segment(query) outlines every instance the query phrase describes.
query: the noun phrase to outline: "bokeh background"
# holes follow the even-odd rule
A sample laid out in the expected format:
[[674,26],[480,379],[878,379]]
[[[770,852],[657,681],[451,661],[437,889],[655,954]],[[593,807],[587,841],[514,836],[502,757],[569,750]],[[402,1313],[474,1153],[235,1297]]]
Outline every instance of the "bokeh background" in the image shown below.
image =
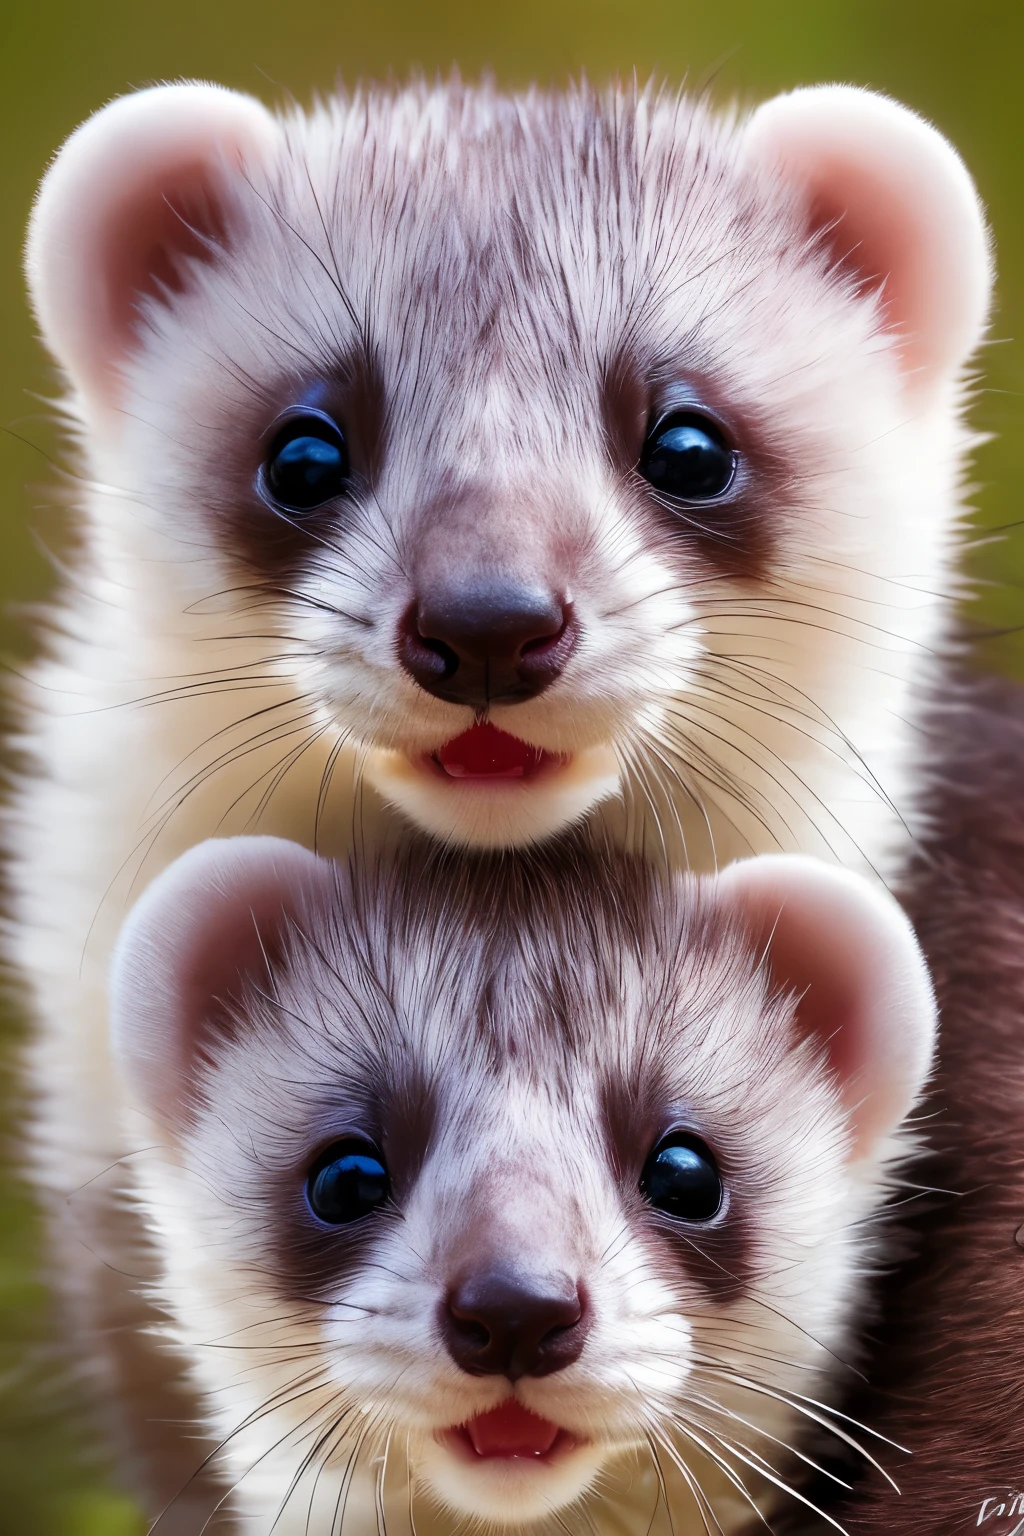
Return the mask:
[[[582,70],[593,78],[652,74],[750,101],[798,84],[836,79],[872,86],[897,96],[933,120],[961,149],[990,210],[1001,272],[992,341],[983,356],[987,380],[974,408],[977,427],[992,435],[977,459],[977,539],[967,557],[979,594],[969,609],[985,664],[1024,676],[1024,532],[1017,532],[1024,492],[1024,100],[1024,4],[1019,0],[600,0],[171,0],[4,0],[0,47],[0,651],[14,670],[31,650],[31,605],[43,598],[53,580],[49,553],[60,548],[62,529],[53,463],[61,450],[44,402],[54,383],[26,310],[20,271],[21,242],[33,191],[50,154],[82,118],[114,95],[158,80],[202,76],[253,92],[271,103],[331,89],[337,79],[459,68],[469,79],[491,69],[502,83],[559,82]],[[0,1536],[139,1536],[138,1513],[112,1488],[83,1423],[68,1409],[68,1391],[41,1273],[40,1235],[30,1200],[16,1178],[18,1101],[12,1070],[22,1024],[12,1009],[0,1027],[0,1124],[8,1128],[0,1154]]]

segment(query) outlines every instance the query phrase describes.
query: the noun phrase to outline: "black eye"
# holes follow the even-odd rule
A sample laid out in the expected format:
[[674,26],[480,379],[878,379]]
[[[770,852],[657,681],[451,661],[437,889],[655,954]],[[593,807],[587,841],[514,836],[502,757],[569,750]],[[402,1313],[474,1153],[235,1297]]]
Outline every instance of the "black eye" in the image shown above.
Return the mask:
[[308,1202],[314,1214],[323,1222],[333,1225],[348,1224],[367,1216],[388,1198],[389,1180],[386,1168],[376,1149],[366,1142],[350,1140],[333,1144],[315,1163],[308,1177],[306,1188]]
[[676,413],[660,422],[650,433],[644,445],[639,466],[640,472],[658,492],[681,500],[698,501],[712,499],[726,491],[734,478],[737,457],[714,422],[698,413]]
[[291,419],[276,438],[265,466],[265,483],[272,500],[287,511],[310,511],[339,495],[344,489],[349,477],[349,460],[346,442],[340,430],[327,418],[315,414]]
[[641,1191],[652,1206],[675,1219],[694,1222],[711,1220],[722,1207],[723,1186],[711,1152],[700,1139],[687,1133],[672,1133],[655,1147],[645,1165],[640,1182]]

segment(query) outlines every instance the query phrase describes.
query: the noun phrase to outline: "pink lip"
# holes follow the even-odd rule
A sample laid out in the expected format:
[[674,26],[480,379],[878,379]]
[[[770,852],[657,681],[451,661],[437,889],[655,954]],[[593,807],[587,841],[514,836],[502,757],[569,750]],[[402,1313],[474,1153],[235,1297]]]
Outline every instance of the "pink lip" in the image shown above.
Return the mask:
[[479,783],[513,780],[530,780],[551,767],[563,765],[567,758],[531,745],[485,721],[475,726],[445,744],[426,760],[448,778]]
[[452,1449],[470,1459],[549,1461],[580,1444],[574,1436],[554,1423],[530,1412],[514,1399],[510,1399],[497,1408],[443,1432],[441,1437]]

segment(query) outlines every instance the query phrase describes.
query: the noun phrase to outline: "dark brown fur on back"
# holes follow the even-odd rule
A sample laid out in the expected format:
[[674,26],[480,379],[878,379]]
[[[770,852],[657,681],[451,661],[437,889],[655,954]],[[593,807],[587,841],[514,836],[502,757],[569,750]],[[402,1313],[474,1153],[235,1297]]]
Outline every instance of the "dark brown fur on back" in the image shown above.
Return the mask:
[[816,1500],[853,1536],[941,1536],[980,1528],[988,1536],[1010,1536],[1024,1522],[1024,1232],[1015,1240],[1024,1220],[1024,690],[1007,683],[966,683],[933,714],[929,755],[938,768],[931,791],[932,833],[918,846],[903,893],[934,973],[942,1016],[938,1072],[921,1116],[934,1152],[918,1166],[919,1183],[950,1194],[922,1197],[910,1206],[909,1232],[914,1257],[885,1282],[867,1389],[849,1408],[852,1415],[911,1452],[910,1458],[868,1442],[899,1483],[899,1496],[873,1471],[849,1494],[829,1502],[815,1489]]

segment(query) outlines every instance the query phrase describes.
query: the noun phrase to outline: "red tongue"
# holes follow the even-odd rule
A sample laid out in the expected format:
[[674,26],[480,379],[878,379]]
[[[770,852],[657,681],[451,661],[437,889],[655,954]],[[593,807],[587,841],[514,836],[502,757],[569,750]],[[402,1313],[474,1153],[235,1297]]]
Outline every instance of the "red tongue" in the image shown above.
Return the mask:
[[488,723],[474,726],[439,749],[434,756],[447,774],[454,778],[520,779],[530,777],[547,763],[555,760],[555,755],[528,744]]
[[528,1411],[517,1402],[511,1399],[499,1407],[468,1422],[464,1427],[476,1454],[482,1458],[542,1456],[550,1451],[560,1432],[558,1426]]

